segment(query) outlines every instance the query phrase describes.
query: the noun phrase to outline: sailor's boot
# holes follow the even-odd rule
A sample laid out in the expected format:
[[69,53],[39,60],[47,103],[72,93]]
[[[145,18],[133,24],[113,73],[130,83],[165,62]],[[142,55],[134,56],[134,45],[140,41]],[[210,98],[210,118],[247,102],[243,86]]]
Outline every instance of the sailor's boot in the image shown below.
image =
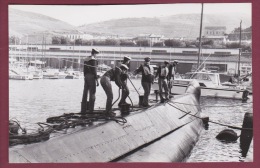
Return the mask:
[[81,114],[86,114],[87,112],[87,103],[81,102]]

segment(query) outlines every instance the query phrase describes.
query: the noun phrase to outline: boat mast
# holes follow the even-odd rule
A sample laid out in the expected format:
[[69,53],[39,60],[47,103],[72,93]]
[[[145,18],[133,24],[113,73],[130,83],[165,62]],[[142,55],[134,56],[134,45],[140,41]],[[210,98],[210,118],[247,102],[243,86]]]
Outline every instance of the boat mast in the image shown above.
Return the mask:
[[201,43],[202,29],[203,14],[203,4],[202,2],[201,16],[200,24],[200,28],[199,43],[199,47],[198,56],[197,69],[198,69],[200,65],[200,61],[201,47]]
[[241,46],[241,37],[242,25],[242,21],[241,19],[240,26],[240,30],[239,43],[239,52],[238,65],[238,78],[240,75],[240,61],[242,49]]

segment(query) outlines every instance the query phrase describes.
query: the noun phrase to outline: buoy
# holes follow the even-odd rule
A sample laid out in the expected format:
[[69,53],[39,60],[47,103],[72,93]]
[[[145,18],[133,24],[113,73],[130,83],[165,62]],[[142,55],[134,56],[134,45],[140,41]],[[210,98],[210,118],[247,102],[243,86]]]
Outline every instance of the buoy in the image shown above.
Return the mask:
[[247,154],[250,146],[251,140],[252,142],[253,132],[253,113],[245,113],[242,127],[243,128],[241,132],[240,139],[240,145],[242,156],[242,157],[246,157]]
[[230,129],[226,129],[222,131],[215,137],[218,139],[218,140],[228,142],[233,142],[237,140],[238,138],[237,133]]

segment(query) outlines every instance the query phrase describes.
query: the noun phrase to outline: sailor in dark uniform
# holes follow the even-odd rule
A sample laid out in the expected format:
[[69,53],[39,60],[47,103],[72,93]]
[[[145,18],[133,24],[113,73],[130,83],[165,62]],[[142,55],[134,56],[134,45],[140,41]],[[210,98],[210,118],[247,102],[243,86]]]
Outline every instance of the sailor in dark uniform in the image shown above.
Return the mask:
[[128,69],[129,68],[125,65],[123,64],[122,63],[120,67],[116,67],[109,70],[102,76],[100,81],[101,85],[103,88],[107,96],[106,107],[106,112],[108,115],[112,114],[113,116],[113,112],[110,112],[110,111],[112,107],[113,98],[113,94],[112,90],[111,81],[115,81],[116,84],[119,88],[124,90],[125,89],[123,83],[121,79],[121,75],[125,73]]
[[[122,94],[121,99],[118,105],[119,107],[124,104],[129,104],[127,103],[126,103],[126,99],[129,95],[129,89],[127,85],[127,80],[128,76],[127,73],[125,73],[121,75],[121,79],[122,83],[124,86],[122,86],[126,89],[122,89]],[[129,69],[131,57],[127,56],[124,56],[124,58],[122,64],[126,65]]]
[[[84,80],[85,82],[84,87],[82,100],[81,107],[81,113],[84,114],[85,114],[88,108],[89,112],[93,112],[94,108],[95,101],[96,97],[95,96],[96,90],[96,86],[100,86],[99,85],[97,74],[97,65],[96,54],[98,54],[100,52],[96,49],[92,49],[91,54],[91,55],[87,57],[87,58],[84,62]],[[89,103],[87,103],[88,96],[89,94]]]
[[153,83],[154,77],[153,71],[153,67],[150,66],[150,62],[151,58],[149,57],[147,57],[143,60],[145,60],[144,64],[140,66],[137,70],[135,70],[133,74],[136,75],[136,74],[141,72],[142,74],[142,76],[141,83],[144,90],[144,93],[143,102],[141,102],[141,106],[145,107],[149,107],[150,106],[148,102],[149,97],[151,89],[151,84]]
[[[168,61],[164,61],[164,65],[160,66],[159,67],[155,76],[156,79],[158,75],[160,77],[158,77],[159,93],[162,104],[165,100],[169,100],[169,90],[167,80],[169,74],[169,70],[168,67],[169,63]],[[163,98],[162,92],[162,88],[163,90],[164,88],[165,98]]]
[[174,78],[175,78],[177,66],[178,64],[178,60],[174,60],[172,64],[169,64],[169,73],[167,78],[168,82],[169,92],[171,95],[171,91],[173,83]]

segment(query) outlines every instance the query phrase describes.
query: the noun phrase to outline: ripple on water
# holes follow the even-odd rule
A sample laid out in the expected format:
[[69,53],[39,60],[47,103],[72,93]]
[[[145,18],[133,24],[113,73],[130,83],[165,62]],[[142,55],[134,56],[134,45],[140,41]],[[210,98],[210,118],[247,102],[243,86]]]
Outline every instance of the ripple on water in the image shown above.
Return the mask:
[[[187,162],[237,162],[242,161],[241,156],[239,144],[239,139],[234,143],[224,143],[219,141],[215,138],[217,134],[221,131],[225,129],[231,129],[225,126],[222,126],[211,123],[209,123],[209,130],[203,130],[201,134],[198,142],[195,147],[192,151],[190,156]],[[203,116],[209,116],[211,121],[213,121],[229,125],[235,126],[242,127],[243,119],[245,113],[252,111],[252,103],[249,103],[244,106],[241,106],[242,101],[227,99],[219,99],[209,98],[211,99],[201,98],[201,105],[206,107],[202,107],[202,112]],[[240,136],[241,131],[237,130],[233,130]],[[219,106],[217,107],[209,107],[211,106]],[[222,106],[230,106],[228,107],[220,107]]]

